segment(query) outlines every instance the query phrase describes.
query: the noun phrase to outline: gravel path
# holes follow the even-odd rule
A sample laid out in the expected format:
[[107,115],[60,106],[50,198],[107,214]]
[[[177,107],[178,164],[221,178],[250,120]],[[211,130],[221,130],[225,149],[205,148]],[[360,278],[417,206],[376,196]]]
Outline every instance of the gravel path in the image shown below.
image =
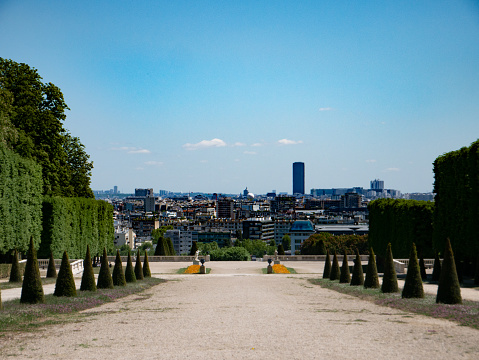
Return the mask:
[[[211,275],[173,275],[171,271],[152,264],[152,271],[170,275],[155,275],[171,280],[138,295],[133,295],[88,311],[82,321],[49,327],[36,333],[16,334],[11,340],[0,346],[2,358],[96,359],[100,358],[145,359],[317,359],[326,357],[332,359],[363,359],[380,358],[410,359],[421,358],[448,359],[476,359],[479,352],[479,331],[457,325],[451,322],[410,314],[380,306],[310,284],[306,278],[314,275],[262,275],[257,272],[263,265],[247,262],[243,267],[237,263],[210,264],[214,270]],[[174,263],[170,269],[182,267]],[[307,263],[297,267],[307,268]]]

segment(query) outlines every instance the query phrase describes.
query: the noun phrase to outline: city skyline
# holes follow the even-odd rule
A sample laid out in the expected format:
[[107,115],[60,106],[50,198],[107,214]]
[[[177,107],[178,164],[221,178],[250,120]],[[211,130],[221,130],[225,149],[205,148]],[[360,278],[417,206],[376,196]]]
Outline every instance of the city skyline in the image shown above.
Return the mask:
[[83,143],[94,164],[91,187],[95,190],[109,189],[116,185],[121,193],[133,193],[136,187],[152,187],[176,192],[237,193],[246,186],[254,193],[292,192],[291,164],[299,159],[308,166],[304,189],[360,186],[367,188],[371,179],[382,179],[387,187],[404,192],[431,192],[434,183],[432,163],[440,155],[469,145],[479,137],[479,67],[479,5],[473,1],[364,2],[356,3],[320,1],[247,1],[236,3],[217,1],[146,1],[139,3],[102,1],[74,3],[53,0],[41,3],[30,0],[0,2],[0,56],[36,68],[44,82],[52,82],[61,89],[69,108],[64,126]]

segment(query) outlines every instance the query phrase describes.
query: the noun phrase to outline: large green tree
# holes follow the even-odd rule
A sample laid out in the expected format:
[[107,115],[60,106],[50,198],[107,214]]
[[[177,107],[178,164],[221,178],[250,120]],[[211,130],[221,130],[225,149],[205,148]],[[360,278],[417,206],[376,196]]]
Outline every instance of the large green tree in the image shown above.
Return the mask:
[[93,193],[90,188],[90,181],[92,165],[79,139],[71,136],[63,126],[66,116],[65,112],[69,109],[59,88],[51,83],[43,83],[41,77],[35,69],[24,63],[18,63],[11,60],[0,58],[0,123],[3,127],[0,131],[0,141],[23,157],[33,159],[42,167],[43,179],[43,195],[51,195],[73,197],[93,197]]

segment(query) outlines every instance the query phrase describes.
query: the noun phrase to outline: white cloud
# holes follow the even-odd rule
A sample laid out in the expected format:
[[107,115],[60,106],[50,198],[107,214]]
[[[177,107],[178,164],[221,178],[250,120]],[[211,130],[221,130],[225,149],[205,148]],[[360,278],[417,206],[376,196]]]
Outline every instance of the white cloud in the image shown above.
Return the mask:
[[392,168],[388,168],[384,171],[396,172],[401,170],[398,168],[390,167]]
[[237,142],[235,143],[231,146],[236,147],[242,147],[247,145],[245,143]]
[[253,151],[245,151],[242,153],[249,155],[256,155],[257,153]]
[[365,161],[368,163],[376,163],[377,160],[373,159],[370,159]]
[[153,166],[159,166],[163,165],[163,162],[157,161],[149,161],[145,162],[146,165]]
[[330,107],[323,107],[318,109],[320,110],[318,111],[331,111],[334,109]]
[[128,153],[133,154],[147,154],[151,153],[151,151],[146,149],[131,149],[133,150],[129,150]]
[[277,142],[281,145],[294,145],[304,143],[301,140],[297,141],[286,139],[277,140],[279,141]]
[[223,140],[215,138],[216,139],[208,140],[203,140],[195,144],[187,143],[182,146],[187,150],[196,150],[204,148],[217,147],[222,147],[226,146],[226,144]]
[[264,144],[260,143],[255,143],[250,146],[254,147],[260,147]]

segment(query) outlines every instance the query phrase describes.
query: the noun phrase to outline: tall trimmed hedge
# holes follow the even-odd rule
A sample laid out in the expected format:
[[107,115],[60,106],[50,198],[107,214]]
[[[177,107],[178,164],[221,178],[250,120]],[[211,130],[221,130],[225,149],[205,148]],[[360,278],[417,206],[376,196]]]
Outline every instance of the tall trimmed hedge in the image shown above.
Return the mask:
[[479,239],[477,235],[479,231],[479,187],[479,139],[467,147],[441,155],[433,162],[435,179],[434,187],[436,208],[434,214],[434,225],[433,241],[435,249],[441,252],[445,247],[447,238],[449,238],[455,255],[461,259],[474,261],[479,249]]
[[388,243],[391,243],[391,250],[397,258],[408,258],[413,241],[417,244],[416,245],[426,257],[433,257],[434,253],[432,244],[433,232],[433,219],[434,203],[426,201],[407,200],[399,199],[380,199],[371,202],[368,206],[369,212],[369,235],[368,240],[371,247],[378,250],[378,255],[385,257]]
[[39,251],[39,257],[48,257],[51,250],[56,258],[59,258],[64,250],[68,252],[72,258],[83,258],[89,243],[91,254],[99,254],[104,247],[108,250],[113,250],[114,246],[113,208],[111,204],[97,200],[82,198],[46,197],[43,203],[43,225],[42,238]]
[[25,159],[5,148],[4,144],[0,144],[0,253],[6,253],[15,248],[22,252],[26,252],[29,246],[30,236],[35,239],[35,247],[38,247],[42,225],[42,193],[43,185],[42,172],[41,167],[32,160]]

